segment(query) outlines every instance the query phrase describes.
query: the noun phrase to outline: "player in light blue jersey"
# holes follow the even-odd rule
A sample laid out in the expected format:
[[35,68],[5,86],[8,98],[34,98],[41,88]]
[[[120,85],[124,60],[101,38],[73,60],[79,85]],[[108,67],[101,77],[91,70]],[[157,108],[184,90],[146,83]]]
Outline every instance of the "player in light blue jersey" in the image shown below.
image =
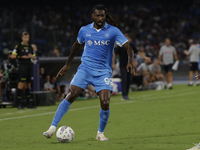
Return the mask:
[[70,106],[82,91],[90,84],[94,86],[96,91],[99,96],[101,105],[99,126],[97,134],[96,139],[102,141],[106,141],[109,139],[104,136],[104,131],[109,117],[110,111],[109,106],[110,98],[113,87],[111,77],[112,68],[113,48],[116,42],[127,50],[128,55],[128,59],[127,70],[134,74],[136,72],[136,68],[133,64],[133,50],[129,44],[127,39],[117,27],[114,27],[117,23],[113,17],[103,5],[99,4],[99,5],[94,6],[92,15],[93,23],[82,27],[79,32],[77,39],[73,45],[68,59],[66,63],[62,69],[58,72],[57,77],[65,75],[68,70],[73,59],[77,53],[80,47],[83,43],[85,44],[84,51],[81,60],[82,62],[70,84],[69,91],[67,95],[59,105],[50,127],[43,135],[48,138],[51,138],[53,134],[56,130],[57,125],[63,116],[68,110]]

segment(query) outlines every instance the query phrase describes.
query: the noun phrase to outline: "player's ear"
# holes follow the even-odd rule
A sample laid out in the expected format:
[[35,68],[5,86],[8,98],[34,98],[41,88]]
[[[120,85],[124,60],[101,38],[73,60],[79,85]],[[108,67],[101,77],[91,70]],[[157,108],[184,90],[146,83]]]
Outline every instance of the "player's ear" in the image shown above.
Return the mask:
[[94,20],[94,16],[95,17],[93,13],[92,14],[92,20]]

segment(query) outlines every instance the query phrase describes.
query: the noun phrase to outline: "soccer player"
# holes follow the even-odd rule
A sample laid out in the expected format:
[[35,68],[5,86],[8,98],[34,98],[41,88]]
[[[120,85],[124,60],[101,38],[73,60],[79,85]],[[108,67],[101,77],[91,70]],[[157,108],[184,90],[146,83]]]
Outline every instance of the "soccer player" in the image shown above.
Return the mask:
[[128,58],[127,71],[132,71],[130,72],[135,73],[136,69],[132,62],[133,62],[133,50],[129,44],[127,39],[117,27],[115,27],[117,24],[116,20],[113,17],[103,5],[99,4],[99,5],[94,6],[92,16],[93,23],[87,25],[82,27],[79,31],[77,39],[73,45],[68,59],[66,63],[58,73],[56,77],[65,75],[68,70],[73,59],[77,53],[81,45],[85,43],[84,50],[81,60],[82,62],[70,84],[69,91],[67,95],[59,105],[54,117],[51,125],[49,129],[42,135],[50,139],[56,130],[57,125],[63,116],[68,110],[70,106],[82,91],[90,84],[94,85],[96,91],[99,96],[101,105],[99,126],[97,134],[96,139],[100,141],[106,141],[109,139],[104,136],[104,131],[106,127],[108,120],[110,112],[109,105],[111,93],[113,89],[112,80],[111,81],[112,63],[113,51],[114,43],[117,42],[126,49],[128,54]]
[[172,80],[173,82],[172,67],[174,62],[174,58],[176,60],[178,60],[178,57],[175,49],[174,46],[171,45],[171,42],[169,38],[166,38],[165,41],[165,45],[162,46],[159,53],[159,61],[161,65],[162,63],[165,72],[167,84],[167,89],[172,89]]
[[35,60],[36,58],[36,57],[33,51],[32,46],[28,43],[29,41],[29,33],[27,32],[23,32],[22,35],[22,41],[20,44],[16,45],[12,53],[11,57],[12,59],[16,59],[17,58],[19,63],[18,74],[18,80],[19,78],[17,93],[17,97],[16,104],[18,108],[19,109],[23,109],[23,107],[21,101],[23,94],[24,89],[28,108],[34,106],[30,106],[30,88],[31,84],[32,68],[31,58]]
[[[190,39],[189,42],[190,46],[189,51],[184,51],[185,54],[191,57],[189,59],[190,63],[190,67],[189,76],[189,81],[190,79],[188,86],[192,86],[193,84],[193,74],[196,73],[194,74],[198,75],[198,66],[200,51],[199,47],[196,45],[193,39]],[[199,85],[199,81],[198,82],[197,80],[196,85]]]

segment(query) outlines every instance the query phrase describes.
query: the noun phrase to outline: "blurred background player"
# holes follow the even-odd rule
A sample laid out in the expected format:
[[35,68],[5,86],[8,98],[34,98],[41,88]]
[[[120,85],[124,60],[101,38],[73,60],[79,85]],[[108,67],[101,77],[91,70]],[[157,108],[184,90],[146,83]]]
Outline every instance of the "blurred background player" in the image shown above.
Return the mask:
[[96,139],[100,141],[105,141],[110,140],[104,136],[104,131],[106,127],[108,120],[110,112],[109,105],[111,93],[113,86],[111,77],[112,69],[112,63],[114,43],[117,42],[126,49],[128,54],[128,58],[127,71],[131,70],[132,73],[135,73],[136,69],[133,63],[133,51],[129,44],[127,39],[116,26],[117,24],[116,20],[113,17],[103,5],[99,4],[99,5],[94,6],[92,16],[93,23],[87,25],[82,27],[79,31],[77,39],[73,45],[68,59],[66,63],[58,73],[56,77],[65,75],[68,70],[73,59],[78,52],[82,44],[85,44],[83,54],[81,60],[82,62],[79,67],[75,75],[70,84],[69,92],[65,98],[59,105],[54,117],[51,125],[49,129],[42,135],[50,139],[56,130],[57,125],[64,115],[68,110],[71,105],[79,95],[88,85],[92,84],[99,96],[100,100],[101,107],[99,117],[100,115],[99,127],[97,133]]
[[[189,73],[189,82],[188,86],[192,86],[193,84],[193,77],[195,76],[193,76],[195,72],[195,75],[198,75],[198,69],[199,71],[198,67],[200,52],[200,47],[199,49],[198,45],[196,45],[193,39],[190,39],[189,41],[190,47],[188,51],[184,51],[185,54],[189,56],[190,67],[189,70],[190,68]],[[199,85],[200,82],[197,79],[196,85]]]
[[22,35],[22,41],[20,44],[16,45],[12,53],[12,59],[18,59],[19,66],[18,73],[18,80],[19,78],[17,93],[17,97],[16,104],[18,107],[18,109],[23,109],[22,102],[22,98],[25,91],[26,103],[27,108],[33,107],[35,106],[30,106],[30,90],[31,84],[32,70],[32,66],[31,59],[36,59],[35,55],[31,46],[28,42],[29,42],[29,33],[27,32],[23,32]]
[[[127,51],[124,47],[116,46],[114,49],[113,60],[113,64],[112,68],[115,69],[116,67],[116,55],[119,55],[119,59],[120,73],[121,79],[122,95],[122,100],[129,100],[128,94],[129,92],[130,85],[132,78],[132,76],[130,72],[127,72],[126,65],[127,67],[128,57]],[[147,60],[150,61],[150,58],[146,57],[145,54],[145,53],[138,51],[136,47],[134,46],[133,42],[128,33],[127,33],[125,34],[124,34],[130,44],[130,45],[132,48],[134,53],[134,57],[136,57],[137,53],[141,57],[145,59],[149,59]]]
[[169,38],[166,38],[165,41],[165,45],[164,45],[160,48],[159,55],[159,61],[161,65],[162,63],[163,67],[163,68],[165,72],[166,79],[167,85],[167,89],[172,89],[172,80],[173,82],[172,67],[174,62],[174,58],[176,60],[178,60],[177,51],[176,53],[175,47],[171,45],[171,42]]

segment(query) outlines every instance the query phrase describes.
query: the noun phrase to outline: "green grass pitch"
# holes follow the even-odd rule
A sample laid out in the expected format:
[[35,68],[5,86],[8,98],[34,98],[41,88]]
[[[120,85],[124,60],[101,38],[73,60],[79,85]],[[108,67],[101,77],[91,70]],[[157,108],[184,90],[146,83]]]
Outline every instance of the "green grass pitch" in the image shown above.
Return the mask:
[[110,139],[110,141],[101,142],[95,140],[97,129],[98,129],[100,104],[98,99],[82,100],[78,100],[74,102],[59,124],[58,127],[65,125],[72,127],[75,132],[75,137],[73,142],[69,143],[59,143],[56,138],[55,133],[52,139],[47,139],[42,136],[42,133],[48,129],[50,125],[58,105],[52,106],[39,107],[36,109],[17,110],[16,108],[12,108],[0,109],[0,150],[72,150],[130,150],[184,150],[193,146],[193,143],[200,143],[200,87],[188,87],[185,85],[174,85],[174,90],[150,91],[131,92],[129,96],[132,100],[128,101],[121,101],[121,95],[111,97],[110,109],[111,111],[109,121],[104,135]]

